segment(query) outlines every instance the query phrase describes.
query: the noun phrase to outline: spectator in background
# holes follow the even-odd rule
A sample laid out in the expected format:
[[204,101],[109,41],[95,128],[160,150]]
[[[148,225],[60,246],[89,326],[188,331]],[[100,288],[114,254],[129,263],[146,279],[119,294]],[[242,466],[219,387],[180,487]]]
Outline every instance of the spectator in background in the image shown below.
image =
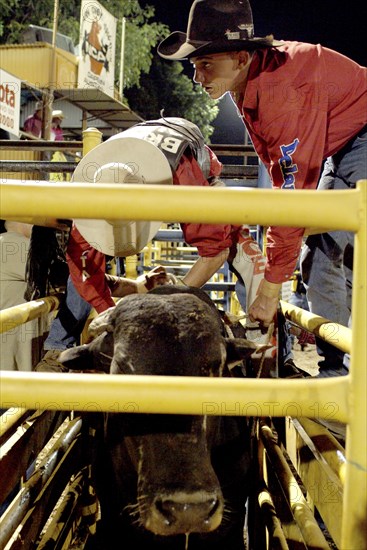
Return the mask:
[[[0,220],[0,309],[4,309],[24,303],[24,293],[26,288],[25,273],[28,250],[32,225],[10,221]],[[37,321],[33,320],[19,326],[13,327],[9,326],[9,330],[0,335],[1,365],[1,370],[12,370],[31,371],[33,367],[32,356],[32,343],[37,335]]]
[[53,110],[52,115],[51,135],[50,138],[53,141],[63,141],[64,137],[63,130],[61,126],[62,120],[64,119],[64,115],[62,110]]
[[[35,137],[40,138],[42,134],[43,108],[43,102],[39,100],[36,104],[34,113],[28,117],[26,119],[23,126],[24,131],[35,136]],[[62,120],[64,119],[64,115],[62,110],[53,110],[52,113],[51,132],[50,139],[53,141],[63,141],[64,139],[63,130],[61,126]]]
[[42,133],[43,108],[43,102],[39,100],[36,104],[35,109],[33,114],[27,117],[24,123],[23,127],[24,131],[35,136],[36,138],[40,138]]
[[[57,142],[64,141],[64,134],[61,125],[64,115],[62,110],[54,110],[52,113],[52,117],[51,132],[50,139]],[[60,172],[56,173],[50,173],[49,177],[50,181],[61,182],[70,181],[70,174],[66,172]],[[51,160],[54,162],[67,162],[67,158],[64,151],[55,150],[52,155]]]

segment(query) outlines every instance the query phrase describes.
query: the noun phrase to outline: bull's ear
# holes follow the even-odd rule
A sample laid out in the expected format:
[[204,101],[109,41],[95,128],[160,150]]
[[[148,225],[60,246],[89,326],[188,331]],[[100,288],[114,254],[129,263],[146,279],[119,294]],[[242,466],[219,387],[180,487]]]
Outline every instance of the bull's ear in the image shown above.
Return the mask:
[[61,352],[57,360],[70,370],[88,370],[92,368],[93,362],[93,358],[92,354],[89,349],[90,345],[86,344],[84,345],[75,347],[67,349]]
[[96,337],[104,332],[113,332],[112,313],[115,309],[115,305],[97,316],[90,324],[88,328],[88,337],[92,338]]
[[234,365],[245,359],[250,356],[254,353],[262,353],[273,346],[269,344],[257,344],[254,342],[246,339],[240,338],[225,338],[227,355],[227,362],[228,366]]
[[83,345],[67,349],[60,354],[58,361],[71,370],[89,371],[109,373],[113,354],[113,333],[105,332],[88,344]]

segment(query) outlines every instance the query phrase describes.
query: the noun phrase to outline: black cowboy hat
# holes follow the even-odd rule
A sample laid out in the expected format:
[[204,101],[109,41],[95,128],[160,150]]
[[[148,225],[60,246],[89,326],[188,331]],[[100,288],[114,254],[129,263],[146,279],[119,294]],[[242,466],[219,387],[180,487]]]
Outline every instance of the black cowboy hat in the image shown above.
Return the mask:
[[180,60],[194,56],[200,56],[213,53],[242,50],[252,50],[265,47],[280,46],[280,42],[273,40],[273,36],[261,37],[254,37],[254,27],[251,7],[248,0],[195,0],[190,10],[188,24],[187,33],[175,31],[159,44],[158,52],[161,57],[172,60]]

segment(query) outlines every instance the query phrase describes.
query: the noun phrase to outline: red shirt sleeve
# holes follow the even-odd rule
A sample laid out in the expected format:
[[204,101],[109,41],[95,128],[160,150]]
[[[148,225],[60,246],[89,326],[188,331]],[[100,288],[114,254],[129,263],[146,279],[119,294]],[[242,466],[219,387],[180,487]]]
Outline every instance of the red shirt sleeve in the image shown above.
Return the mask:
[[[214,225],[206,224],[180,223],[184,235],[185,241],[192,246],[197,247],[200,257],[212,257],[216,256],[226,249],[231,247],[232,241],[232,233],[239,228],[229,225]],[[173,178],[174,185],[186,185],[209,186],[210,184],[203,175],[197,162],[194,158],[183,155],[178,166]],[[222,166],[213,152],[208,147],[210,158],[210,177],[218,176],[221,172]]]
[[215,154],[209,147],[205,145],[206,150],[209,154],[210,164],[210,177],[213,177],[218,176],[221,174],[223,166],[221,162],[220,162]]
[[71,278],[79,294],[100,313],[115,305],[109,288],[105,278],[105,255],[92,247],[81,235],[73,224],[68,244],[66,256]]
[[295,270],[297,261],[299,256],[302,244],[302,237],[305,229],[283,227],[270,227],[267,232],[266,250],[267,262],[265,268],[265,277],[269,282],[276,283],[281,283],[289,280]]

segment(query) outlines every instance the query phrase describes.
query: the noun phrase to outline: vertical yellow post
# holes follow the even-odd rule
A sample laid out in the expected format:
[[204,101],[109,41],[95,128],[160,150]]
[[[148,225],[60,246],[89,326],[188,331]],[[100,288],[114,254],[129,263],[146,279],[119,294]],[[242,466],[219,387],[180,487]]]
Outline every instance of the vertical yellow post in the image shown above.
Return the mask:
[[137,274],[138,256],[134,254],[134,255],[126,257],[125,260],[125,274],[127,278],[135,279],[137,278]]
[[367,336],[366,332],[367,320],[367,180],[362,180],[357,183],[357,188],[361,194],[360,207],[360,228],[355,238],[353,277],[352,316],[352,339],[350,372],[349,376],[350,382],[348,399],[349,403],[349,421],[347,429],[346,446],[346,458],[347,462],[343,506],[342,535],[341,550],[363,550],[367,548],[366,530],[367,488],[367,450],[366,446],[367,420],[366,392],[367,384],[367,368],[366,364],[367,352]]
[[95,147],[101,143],[102,139],[102,133],[96,128],[88,128],[82,132],[83,138],[83,157],[90,151]]

